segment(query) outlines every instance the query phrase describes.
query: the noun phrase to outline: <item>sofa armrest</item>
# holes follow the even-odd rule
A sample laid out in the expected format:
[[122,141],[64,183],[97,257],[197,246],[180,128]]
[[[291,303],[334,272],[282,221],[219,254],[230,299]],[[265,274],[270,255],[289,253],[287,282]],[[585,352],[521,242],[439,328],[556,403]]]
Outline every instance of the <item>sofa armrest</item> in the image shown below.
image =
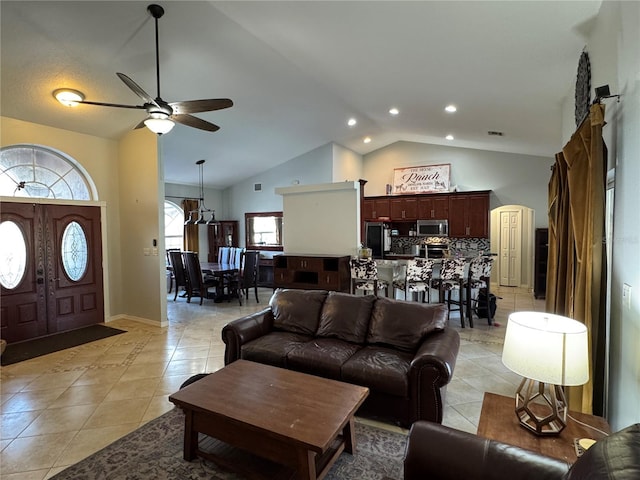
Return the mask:
[[521,480],[558,480],[564,478],[569,468],[566,463],[540,454],[457,430],[433,422],[419,421],[412,425],[409,435],[404,462],[404,480],[422,480],[426,478],[433,480],[448,480],[471,479],[496,480],[510,478]]
[[409,385],[413,416],[412,421],[421,420],[428,420],[441,423],[443,418],[444,404],[441,389],[451,381],[459,349],[460,341],[457,331],[446,327],[444,330],[427,335],[418,349],[411,363],[409,373]]
[[269,333],[273,327],[273,316],[270,306],[268,308],[250,315],[240,318],[229,323],[223,327],[222,334],[222,339],[226,346],[225,351],[225,366],[241,358],[241,347],[245,344]]

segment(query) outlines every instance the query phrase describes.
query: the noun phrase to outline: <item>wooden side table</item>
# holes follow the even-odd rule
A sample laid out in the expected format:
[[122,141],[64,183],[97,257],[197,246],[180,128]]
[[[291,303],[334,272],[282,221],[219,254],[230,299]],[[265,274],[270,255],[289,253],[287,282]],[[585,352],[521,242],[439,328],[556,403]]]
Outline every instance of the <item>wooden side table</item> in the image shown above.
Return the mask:
[[544,437],[535,435],[521,426],[515,412],[515,398],[485,392],[477,434],[483,437],[520,447],[573,464],[577,458],[574,443],[575,439],[584,438],[601,439],[606,436],[591,428],[582,425],[573,420],[574,419],[610,434],[610,425],[601,417],[575,412],[569,412],[572,418],[567,417],[567,425],[558,436],[552,436]]

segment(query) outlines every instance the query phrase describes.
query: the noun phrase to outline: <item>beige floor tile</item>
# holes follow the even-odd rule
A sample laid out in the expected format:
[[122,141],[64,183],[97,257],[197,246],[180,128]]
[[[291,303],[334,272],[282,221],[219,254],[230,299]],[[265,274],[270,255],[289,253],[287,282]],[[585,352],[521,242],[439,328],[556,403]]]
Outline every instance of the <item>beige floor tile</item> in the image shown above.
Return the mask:
[[24,392],[30,391],[47,390],[57,388],[67,387],[73,384],[83,373],[83,371],[70,371],[72,372],[54,373],[48,373],[42,375],[33,381],[22,390]]
[[115,384],[104,399],[105,402],[109,402],[128,399],[141,398],[148,398],[152,397],[160,380],[161,379],[158,377],[125,381],[121,381]]
[[168,361],[166,362],[144,363],[138,364],[132,364],[119,379],[120,382],[140,379],[160,377],[163,375],[169,363]]
[[112,384],[117,382],[127,369],[127,366],[101,366],[86,371],[74,382],[73,386],[101,384]]
[[177,375],[166,375],[160,379],[153,396],[168,395],[178,391],[180,386],[184,381],[188,379],[190,375],[186,374],[181,374]]
[[142,422],[147,422],[154,419],[171,410],[176,406],[168,400],[168,395],[162,395],[160,396],[156,396],[152,398],[146,411],[143,417]]
[[58,408],[68,406],[94,404],[98,404],[104,400],[108,392],[110,391],[114,384],[95,384],[93,385],[73,385],[65,390],[51,405],[51,408]]
[[3,475],[20,472],[50,468],[77,432],[62,432],[52,434],[29,437],[22,437],[14,439],[0,454],[0,460]]
[[87,420],[93,413],[97,407],[97,403],[93,405],[81,405],[59,408],[51,408],[43,411],[19,436],[22,437],[48,434],[61,432],[76,431],[80,430],[84,425]]
[[44,409],[58,398],[65,390],[65,388],[56,388],[56,389],[32,391],[28,392],[21,392],[17,393],[2,406],[2,412],[5,413],[40,410]]
[[30,375],[21,375],[18,377],[13,377],[6,375],[7,369],[9,367],[2,367],[2,371],[3,375],[0,381],[0,390],[3,395],[10,393],[15,393],[20,391],[41,375],[41,373]]
[[214,357],[208,357],[207,360],[205,371],[209,373],[212,373],[221,369],[225,366],[224,363],[224,356],[218,356]]
[[0,424],[2,428],[0,430],[0,435],[2,439],[12,439],[18,437],[23,430],[25,429],[40,415],[41,411],[31,411],[29,412],[25,412],[3,413],[0,417]]
[[54,464],[57,467],[65,467],[76,463],[103,448],[118,439],[138,428],[139,422],[97,428],[83,429],[69,443]]
[[205,358],[209,356],[209,352],[210,348],[208,344],[205,346],[192,347],[184,348],[180,347],[176,349],[174,354],[171,360],[174,361],[179,360],[183,360]]
[[143,416],[147,409],[151,399],[149,398],[135,398],[132,399],[104,402],[98,406],[91,417],[86,422],[85,427],[90,429],[95,428],[141,422]]
[[49,477],[48,476],[49,469],[41,469],[32,471],[15,473],[13,474],[2,474],[1,477],[4,480],[42,480]]
[[189,376],[198,373],[203,373],[205,370],[207,359],[206,357],[204,358],[193,359],[185,360],[178,360],[170,362],[166,370],[165,375],[176,375],[183,374]]

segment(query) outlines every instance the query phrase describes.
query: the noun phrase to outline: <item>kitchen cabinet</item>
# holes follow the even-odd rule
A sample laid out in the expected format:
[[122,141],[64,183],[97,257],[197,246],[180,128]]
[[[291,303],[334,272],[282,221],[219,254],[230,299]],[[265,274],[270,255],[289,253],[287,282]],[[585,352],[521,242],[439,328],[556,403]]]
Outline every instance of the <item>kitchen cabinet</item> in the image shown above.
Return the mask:
[[418,198],[415,196],[407,196],[392,198],[389,200],[390,210],[390,217],[392,221],[414,220],[418,220]]
[[273,284],[274,288],[316,289],[346,292],[350,292],[350,277],[349,256],[333,255],[316,255],[282,254],[273,256],[274,268],[274,277]]
[[535,238],[534,251],[535,255],[534,260],[534,297],[537,299],[544,299],[546,296],[546,289],[548,254],[548,228],[538,228],[535,232]]
[[477,238],[488,238],[489,210],[489,191],[482,192],[460,193],[449,195],[449,236],[460,238],[470,237]]
[[207,226],[208,230],[207,234],[208,238],[208,262],[218,262],[218,251],[220,246],[239,247],[238,232],[238,221],[223,220],[218,223],[220,224]]
[[449,218],[449,195],[438,194],[440,195],[420,196],[418,198],[418,219],[423,220],[436,219],[440,220]]
[[361,210],[361,215],[364,221],[378,221],[379,217],[390,217],[389,197],[371,197],[363,199]]

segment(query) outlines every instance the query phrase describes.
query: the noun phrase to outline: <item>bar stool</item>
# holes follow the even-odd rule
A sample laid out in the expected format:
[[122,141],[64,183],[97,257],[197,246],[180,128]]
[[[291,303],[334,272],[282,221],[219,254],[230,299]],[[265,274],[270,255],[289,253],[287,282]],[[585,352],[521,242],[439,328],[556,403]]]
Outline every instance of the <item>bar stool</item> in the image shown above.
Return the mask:
[[[454,311],[460,311],[461,327],[465,328],[464,317],[463,285],[465,266],[466,263],[464,259],[443,259],[442,261],[439,278],[432,281],[432,285],[439,290],[440,301],[444,303],[446,294],[446,301],[449,312]],[[453,290],[458,290],[458,300],[453,299],[451,294]],[[451,304],[459,306],[457,309],[452,309]],[[472,321],[470,318],[470,327],[473,327]]]
[[355,293],[359,289],[366,293],[370,291],[377,296],[379,290],[385,290],[385,295],[389,297],[389,282],[378,279],[377,265],[374,259],[370,258],[353,258],[350,260],[351,280],[351,294]]
[[413,299],[413,293],[416,293],[419,301],[419,293],[423,292],[422,300],[423,304],[427,298],[427,303],[430,303],[430,295],[431,283],[433,272],[433,260],[429,259],[417,258],[419,259],[411,259],[407,261],[406,272],[405,278],[398,279],[393,282],[394,293],[396,289],[404,291],[405,299],[409,300],[409,292],[411,295],[411,299]]
[[[470,262],[468,278],[464,285],[467,313],[471,326],[473,326],[472,321],[474,305],[477,309],[478,298],[472,295],[473,290],[478,290],[478,295],[481,288],[486,289],[487,299],[489,298],[489,293],[490,279],[493,261],[492,257],[478,256]],[[492,320],[489,307],[488,322],[491,326]]]

